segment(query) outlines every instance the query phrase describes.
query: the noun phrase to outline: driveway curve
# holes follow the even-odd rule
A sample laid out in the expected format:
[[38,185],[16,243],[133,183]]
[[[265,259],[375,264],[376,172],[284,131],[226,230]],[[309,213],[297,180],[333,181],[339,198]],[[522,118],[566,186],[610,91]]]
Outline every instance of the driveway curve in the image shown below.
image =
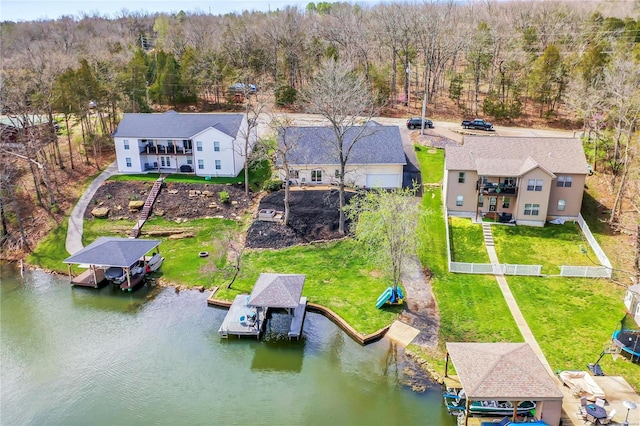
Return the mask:
[[68,253],[72,255],[84,247],[82,243],[83,227],[84,214],[88,206],[99,187],[110,177],[117,174],[117,163],[113,162],[96,178],[92,181],[74,207],[69,218],[68,228],[65,246]]

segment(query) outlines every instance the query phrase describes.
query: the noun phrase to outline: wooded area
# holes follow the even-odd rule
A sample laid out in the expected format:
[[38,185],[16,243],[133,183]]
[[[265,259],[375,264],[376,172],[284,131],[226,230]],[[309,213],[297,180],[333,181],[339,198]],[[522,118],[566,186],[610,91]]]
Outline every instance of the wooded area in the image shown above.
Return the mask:
[[[39,206],[53,212],[56,208],[55,172],[91,163],[98,168],[101,151],[112,149],[110,136],[123,112],[149,112],[172,108],[185,111],[244,110],[249,94],[228,89],[236,83],[255,84],[260,94],[268,97],[272,107],[299,108],[299,97],[327,57],[353,64],[354,70],[366,82],[379,105],[390,112],[425,110],[428,117],[456,118],[482,116],[500,124],[543,123],[583,129],[586,154],[594,171],[607,174],[615,200],[607,220],[621,232],[634,233],[640,220],[640,170],[638,122],[640,118],[640,2],[488,1],[477,2],[429,1],[414,3],[394,3],[365,7],[344,3],[309,3],[305,9],[292,7],[267,13],[249,12],[219,16],[201,12],[182,12],[172,15],[122,11],[117,17],[103,17],[96,14],[42,21],[0,24],[2,43],[2,86],[0,90],[1,111],[25,130],[17,133],[22,149],[13,149],[3,143],[0,176],[0,209],[3,235],[15,245],[28,247],[19,204],[34,195]],[[34,194],[23,194],[15,183],[26,174],[34,184]],[[635,221],[623,222],[622,212],[635,211]],[[50,125],[36,125],[34,117],[50,117]]]

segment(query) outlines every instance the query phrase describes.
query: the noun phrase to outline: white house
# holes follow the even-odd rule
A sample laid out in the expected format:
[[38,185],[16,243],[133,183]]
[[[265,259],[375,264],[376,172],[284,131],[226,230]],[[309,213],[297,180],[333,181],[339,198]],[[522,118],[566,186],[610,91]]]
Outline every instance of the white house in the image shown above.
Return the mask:
[[[406,159],[399,128],[395,126],[384,126],[371,122],[364,126],[351,127],[344,135],[344,151],[348,150],[353,145],[348,157],[345,172],[345,181],[346,185],[370,188],[401,188],[403,183],[403,169],[406,164]],[[338,158],[335,135],[331,127],[289,127],[280,132],[278,139],[281,152],[285,152],[290,171],[289,179],[293,184],[316,185],[334,184],[338,182],[340,162]],[[281,160],[277,164],[280,168],[280,179],[285,178]]]
[[[235,177],[242,171],[247,153],[245,148],[248,129],[246,117],[242,114],[199,114],[189,113],[183,114],[172,111],[162,113],[126,113],[113,135],[115,145],[118,169],[119,173],[146,173],[150,172],[173,173],[188,173],[200,176],[223,177]],[[256,140],[256,136],[253,132],[249,137],[248,151],[250,152]]]

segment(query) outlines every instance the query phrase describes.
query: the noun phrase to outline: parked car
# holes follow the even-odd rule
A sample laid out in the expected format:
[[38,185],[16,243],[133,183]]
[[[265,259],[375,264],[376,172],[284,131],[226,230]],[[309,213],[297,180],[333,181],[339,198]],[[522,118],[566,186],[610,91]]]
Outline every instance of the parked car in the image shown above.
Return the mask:
[[493,131],[493,125],[485,120],[477,118],[473,120],[466,120],[462,121],[461,126],[465,129],[473,129],[478,130]]
[[[419,117],[412,117],[407,120],[406,124],[409,129],[414,130],[412,129],[422,128],[422,119]],[[424,120],[424,128],[434,128],[433,122],[431,120],[425,119]]]
[[243,93],[247,91],[252,94],[257,92],[257,87],[253,84],[247,84],[238,82],[228,87],[230,88],[227,89],[232,92]]

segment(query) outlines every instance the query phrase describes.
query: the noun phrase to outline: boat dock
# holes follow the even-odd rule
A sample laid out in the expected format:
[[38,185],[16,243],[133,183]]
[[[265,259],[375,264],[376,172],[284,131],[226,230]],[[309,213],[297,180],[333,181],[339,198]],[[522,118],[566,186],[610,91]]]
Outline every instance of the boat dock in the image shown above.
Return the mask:
[[137,287],[144,279],[146,275],[147,274],[143,271],[138,273],[131,276],[130,279],[125,279],[125,281],[119,285],[120,289],[124,291],[129,290],[127,291],[131,291]]
[[288,333],[289,341],[293,338],[299,339],[301,334],[305,316],[306,313],[307,299],[306,297],[301,297],[298,306],[294,309],[292,318],[290,326],[290,330]]
[[99,288],[105,281],[105,270],[101,268],[95,268],[91,267],[72,279],[70,281],[73,286],[81,286],[86,287]]
[[243,294],[235,297],[233,302],[219,329],[221,336],[227,339],[228,335],[247,336],[245,335],[259,337],[266,321],[267,309],[260,309],[246,305],[249,299],[249,295]]

